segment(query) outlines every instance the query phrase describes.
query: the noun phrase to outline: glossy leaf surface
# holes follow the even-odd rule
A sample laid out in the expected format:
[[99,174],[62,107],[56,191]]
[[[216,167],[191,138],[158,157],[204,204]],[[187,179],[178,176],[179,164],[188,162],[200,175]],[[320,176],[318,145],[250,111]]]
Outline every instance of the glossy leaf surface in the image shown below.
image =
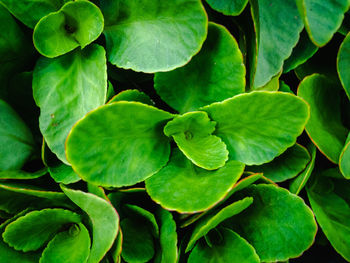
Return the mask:
[[213,9],[226,15],[231,15],[235,16],[240,14],[248,3],[248,0],[207,0],[207,2]]
[[350,78],[349,74],[350,62],[350,34],[348,34],[344,40],[339,50],[338,56],[337,59],[337,65],[339,78],[347,95],[350,101]]

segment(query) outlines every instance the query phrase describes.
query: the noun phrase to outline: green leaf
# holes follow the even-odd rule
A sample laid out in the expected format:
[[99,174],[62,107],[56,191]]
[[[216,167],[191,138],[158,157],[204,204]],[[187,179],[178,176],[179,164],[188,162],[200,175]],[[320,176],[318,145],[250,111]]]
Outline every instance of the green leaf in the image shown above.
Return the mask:
[[217,24],[209,23],[208,32],[208,36],[200,52],[185,66],[170,72],[155,73],[154,86],[157,92],[166,103],[181,113],[191,111],[214,102],[220,101],[244,92],[245,84],[245,68],[241,51],[239,49],[237,42],[226,28]]
[[91,112],[83,119],[78,122],[72,130],[67,140],[66,146],[68,159],[79,176],[90,183],[106,186],[113,186],[118,187],[132,185],[144,180],[160,170],[168,162],[170,151],[169,139],[162,133],[163,125],[167,120],[171,119],[173,115],[148,105],[143,104],[136,102],[122,102],[108,104],[96,110]]
[[223,227],[220,231],[223,240],[215,244],[210,248],[203,240],[197,244],[189,256],[188,263],[206,263],[229,262],[235,262],[256,263],[260,262],[259,257],[256,253],[254,249],[247,241],[231,230]]
[[285,92],[289,93],[294,94],[294,93],[291,89],[285,82],[280,80],[280,84],[279,91],[284,92]]
[[89,1],[83,0],[77,0],[75,1],[70,1],[63,6],[59,11],[49,14],[41,19],[35,26],[33,36],[33,41],[36,49],[43,55],[50,58],[56,57],[65,54],[79,46],[83,48],[98,38],[103,31],[104,23],[103,16],[99,8]]
[[63,5],[67,0],[23,0],[19,1],[15,0],[0,0],[0,3],[6,7],[14,16],[28,27],[33,28],[40,19],[45,16],[52,12],[58,11]]
[[350,179],[350,132],[349,134],[346,143],[340,155],[339,164],[339,168],[341,172],[346,179]]
[[131,89],[129,90],[125,90],[119,93],[112,98],[108,103],[111,103],[121,101],[132,101],[139,102],[153,106],[154,104],[148,95],[142,92],[135,89]]
[[110,251],[111,254],[113,259],[116,263],[120,263],[120,259],[122,250],[123,240],[123,235],[121,229],[119,228],[118,234],[116,239]]
[[295,0],[276,0],[272,2],[268,0],[250,0],[253,19],[258,41],[258,45],[257,62],[255,72],[253,89],[255,89],[265,85],[275,75],[282,70],[283,62],[286,59],[291,55],[293,47],[297,44],[299,37],[299,33],[302,31],[303,25],[296,6]]
[[185,251],[186,253],[190,251],[194,246],[197,241],[204,236],[209,233],[209,231],[217,227],[220,223],[233,216],[238,214],[248,207],[253,203],[253,198],[247,197],[243,199],[235,202],[225,207],[218,211],[212,212],[212,214],[207,215],[199,221],[196,224],[193,231]]
[[222,13],[226,15],[236,16],[240,14],[241,14],[248,2],[248,0],[206,0],[210,7],[217,11]]
[[87,213],[92,223],[92,232],[93,240],[92,244],[89,258],[87,262],[90,263],[98,263],[105,255],[112,246],[117,236],[119,227],[119,217],[116,210],[114,208],[109,202],[101,198],[89,193],[85,193],[81,191],[77,190],[73,190],[65,187],[61,185],[63,192],[78,206],[85,212]]
[[317,152],[316,148],[313,143],[310,143],[309,147],[308,148],[311,154],[311,159],[310,161],[303,172],[291,182],[289,189],[291,193],[298,195],[299,195],[300,191],[304,188],[309,179],[314,168],[316,156],[316,152]]
[[349,32],[340,47],[337,58],[337,67],[339,78],[346,93],[349,99],[350,99],[350,79],[349,75],[350,61],[350,34]]
[[[350,261],[350,241],[349,237],[350,233],[350,223],[349,219],[350,215],[350,208],[349,204],[344,197],[338,194],[336,190],[324,191],[329,188],[332,184],[333,185],[330,179],[321,178],[322,174],[317,174],[318,179],[311,187],[307,188],[307,192],[311,206],[315,214],[317,221],[328,239],[337,252],[343,256],[348,261]],[[347,196],[350,190],[349,183],[342,180],[335,185],[336,186],[340,184],[345,187]],[[333,175],[336,170],[332,170],[331,172]]]
[[217,169],[225,165],[225,164],[228,159],[228,152],[225,143],[218,137],[211,134],[214,132],[216,123],[210,120],[206,112],[195,111],[197,112],[190,112],[180,116],[176,116],[173,120],[168,122],[164,128],[164,132],[168,137],[172,136],[177,145],[184,155],[196,165],[202,168],[209,170]]
[[339,89],[338,85],[328,78],[322,75],[314,74],[313,75],[306,77],[299,86],[298,91],[298,96],[306,100],[310,106],[310,118],[305,128],[310,138],[320,151],[331,161],[338,164],[340,154],[344,146],[348,130],[343,125],[341,121],[340,102]]
[[31,156],[35,150],[35,146],[32,134],[28,128],[22,120],[12,108],[4,101],[0,100],[0,166],[0,170],[13,170],[20,169]]
[[34,251],[40,248],[56,234],[64,225],[72,223],[78,223],[82,220],[79,215],[68,210],[56,208],[57,209],[46,209],[30,212],[6,226],[5,230],[2,236],[5,242],[16,249],[25,252],[30,251]]
[[44,168],[32,173],[21,170],[14,170],[0,171],[0,179],[10,180],[13,179],[35,179],[45,175],[47,172],[47,168]]
[[333,35],[338,29],[340,27],[344,17],[344,13],[349,9],[350,5],[350,1],[346,0],[339,0],[335,1],[329,0],[324,0],[320,1],[316,0],[297,0],[296,2],[301,16],[305,25],[305,27],[312,41],[318,46],[324,46],[333,36]]
[[303,146],[296,144],[288,149],[281,155],[275,158],[272,162],[258,166],[246,167],[250,171],[257,172],[261,172],[266,177],[270,179],[275,182],[281,182],[292,178],[297,176],[301,172],[302,172],[311,159],[311,157],[307,150]]
[[307,104],[301,99],[291,94],[280,92],[253,92],[239,95],[219,103],[215,103],[205,107],[202,110],[206,111],[211,119],[217,122],[215,134],[223,139],[227,146],[230,159],[236,160],[244,163],[248,165],[259,165],[270,161],[285,151],[286,149],[295,144],[296,139],[302,132],[309,117],[309,109]]
[[246,195],[253,197],[254,201],[250,207],[238,215],[232,218],[232,222],[228,223],[230,227],[249,242],[254,247],[262,262],[271,262],[282,261],[299,256],[313,244],[317,229],[316,221],[310,208],[306,206],[303,200],[297,196],[292,194],[286,190],[273,185],[267,185],[261,184],[251,186],[236,194],[238,199]]
[[150,1],[146,0],[111,0],[109,4],[101,7],[106,19],[106,24],[104,32],[106,40],[108,59],[111,63],[121,68],[130,69],[151,73],[161,71],[168,71],[184,65],[199,51],[206,37],[207,31],[207,17],[204,9],[199,0],[175,0],[170,3],[159,0]]
[[123,232],[123,243],[122,256],[125,261],[129,263],[145,263],[149,261],[153,257],[155,252],[154,243],[153,239],[152,232],[147,226],[148,225],[141,224],[136,220],[130,218],[126,218],[121,221],[121,228]]
[[172,155],[168,164],[153,176],[146,180],[146,188],[147,192],[155,202],[160,203],[165,208],[169,210],[175,210],[182,213],[195,213],[208,209],[224,198],[225,196],[242,174],[244,169],[244,165],[235,161],[228,161],[225,166],[215,171],[209,171],[195,166],[178,150],[174,148]]
[[57,156],[64,163],[68,164],[65,155],[65,141],[67,136],[73,125],[88,112],[97,107],[104,104],[106,96],[107,77],[105,51],[101,46],[95,45],[91,45],[82,50],[78,50],[55,59],[40,58],[36,65],[33,75],[33,95],[35,100],[41,111],[39,122],[41,131],[48,146]]
[[80,179],[80,178],[73,170],[71,166],[68,166],[64,164],[60,164],[60,165],[53,167],[49,167],[49,170],[48,168],[51,177],[54,179],[56,183],[60,183],[67,184],[78,182]]
[[89,232],[83,224],[79,223],[80,224],[74,224],[66,231],[58,233],[48,244],[44,250],[40,259],[40,263],[53,263],[51,262],[60,263],[83,263],[87,261],[89,255],[90,249],[90,239]]
[[277,75],[273,76],[269,82],[264,85],[260,87],[255,89],[255,90],[260,91],[278,91],[279,89],[279,79],[282,73],[282,69]]

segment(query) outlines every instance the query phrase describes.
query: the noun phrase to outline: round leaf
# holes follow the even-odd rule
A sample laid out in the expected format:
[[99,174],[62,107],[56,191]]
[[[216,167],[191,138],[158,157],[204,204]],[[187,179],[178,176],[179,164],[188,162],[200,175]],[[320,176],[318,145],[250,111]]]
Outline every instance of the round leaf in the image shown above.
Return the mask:
[[228,152],[225,143],[218,137],[211,134],[214,132],[216,123],[210,120],[206,112],[201,112],[197,111],[184,114],[184,115],[175,117],[173,120],[168,122],[164,129],[165,135],[172,136],[178,147],[185,155],[189,159],[196,165],[202,168],[209,170],[217,169],[225,165],[225,163],[228,159]]
[[170,149],[169,139],[162,132],[162,124],[167,120],[173,118],[171,114],[147,105],[136,102],[129,102],[124,101],[105,105],[96,110],[91,112],[78,122],[72,130],[67,140],[67,157],[74,169],[82,178],[90,183],[106,186],[113,186],[118,187],[132,185],[142,181],[149,177],[163,167],[169,159]]
[[253,197],[254,201],[252,205],[243,212],[232,218],[232,221],[228,224],[235,231],[244,238],[254,247],[262,262],[269,262],[284,261],[299,256],[313,244],[317,229],[316,221],[310,208],[306,206],[303,200],[297,196],[292,194],[286,190],[273,185],[267,185],[261,184],[251,186],[236,194],[238,198],[246,195]]
[[40,107],[41,112],[39,120],[40,129],[49,148],[56,154],[59,159],[68,164],[65,155],[65,140],[74,123],[84,116],[88,112],[97,107],[104,104],[106,95],[107,77],[105,51],[101,46],[95,45],[91,45],[82,50],[78,50],[55,59],[40,58],[36,65],[33,75],[33,95],[37,105]]
[[83,0],[77,0],[75,1],[70,1],[63,6],[59,11],[51,13],[41,19],[36,25],[34,29],[33,38],[34,44],[37,50],[43,55],[50,58],[56,57],[65,54],[79,46],[83,48],[98,38],[98,36],[102,33],[104,25],[103,16],[99,8],[89,1]]
[[106,39],[107,52],[109,61],[119,67],[127,69],[131,69],[150,73],[160,71],[168,71],[184,65],[199,51],[206,37],[207,31],[207,17],[200,0],[174,0],[170,2],[166,2],[162,0],[149,1],[145,0],[113,0],[111,4],[106,7],[106,9],[114,8],[113,11],[102,8],[107,21],[104,32]]
[[349,74],[350,62],[350,33],[349,33],[344,40],[339,50],[339,51],[337,59],[337,66],[339,78],[349,99],[350,99],[350,78]]
[[211,119],[217,122],[215,134],[223,139],[227,146],[229,153],[230,159],[239,161],[249,165],[256,165],[265,163],[270,161],[285,151],[286,149],[295,144],[296,139],[302,132],[309,117],[309,112],[308,105],[301,99],[291,94],[280,92],[267,92],[254,92],[238,95],[232,98],[219,103],[212,104],[203,108],[208,114]]
[[228,161],[225,166],[215,171],[210,171],[199,168],[192,164],[180,151],[175,149],[172,154],[169,163],[156,174],[146,180],[146,190],[153,200],[169,210],[175,210],[184,213],[193,213],[203,211],[213,206],[218,202],[222,200],[242,174],[244,169],[244,165],[235,161]]
[[244,9],[248,2],[248,0],[207,0],[207,2],[210,6],[212,8],[217,11],[222,13],[226,15],[231,15],[236,16],[240,14]]
[[241,52],[236,41],[226,28],[217,24],[209,23],[208,36],[200,52],[185,66],[170,72],[159,73],[155,74],[154,83],[157,92],[165,102],[178,111],[182,113],[198,109],[199,107],[223,100],[243,92],[245,88],[245,69]]
[[306,131],[311,139],[321,152],[330,160],[335,163],[338,163],[340,154],[344,146],[348,131],[343,125],[341,121],[340,102],[339,89],[336,84],[326,77],[318,74],[314,74],[303,79],[298,89],[298,96],[306,100],[310,106],[310,118],[306,126]]

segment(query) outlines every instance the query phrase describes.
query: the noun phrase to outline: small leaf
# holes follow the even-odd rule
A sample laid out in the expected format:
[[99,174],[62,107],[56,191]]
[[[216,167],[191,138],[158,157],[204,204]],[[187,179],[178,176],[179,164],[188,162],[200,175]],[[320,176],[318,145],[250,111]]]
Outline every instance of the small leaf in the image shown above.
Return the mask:
[[119,217],[115,209],[110,203],[103,199],[92,194],[83,192],[78,190],[73,190],[65,187],[61,185],[63,192],[77,205],[85,212],[88,214],[90,219],[92,223],[92,244],[89,258],[87,262],[90,263],[98,263],[105,255],[112,246],[117,236],[119,227]]
[[120,102],[108,104],[88,114],[74,126],[66,142],[67,154],[68,159],[79,176],[88,182],[104,186],[111,186],[118,187],[132,185],[144,180],[158,171],[167,163],[170,152],[170,148],[169,139],[162,133],[163,123],[172,118],[172,114],[147,105],[136,102],[130,102],[122,101]]
[[121,101],[131,101],[139,102],[153,106],[154,104],[148,95],[135,89],[130,89],[132,90],[125,90],[119,93],[112,98],[108,103],[111,103]]
[[339,168],[341,172],[346,179],[350,179],[350,132],[349,134],[346,143],[340,155],[339,166]]
[[89,232],[83,224],[79,223],[80,224],[74,224],[66,231],[58,233],[48,244],[44,250],[40,259],[39,263],[53,263],[51,262],[60,263],[83,263],[87,261],[89,255],[90,249],[90,239]]
[[226,262],[233,262],[258,263],[260,262],[259,258],[254,249],[247,241],[231,230],[223,227],[220,231],[222,235],[222,242],[215,244],[210,248],[202,239],[202,242],[198,242],[197,244],[189,256],[188,263],[203,263]]
[[156,91],[166,103],[181,113],[196,110],[200,107],[229,98],[233,96],[244,92],[245,86],[245,69],[241,52],[236,41],[227,29],[220,25],[210,22],[208,29],[208,36],[200,52],[185,66],[169,72],[164,72],[156,73],[154,79],[154,86]]
[[46,173],[47,175],[47,168],[44,168],[32,173],[21,170],[14,170],[4,171],[0,171],[0,179],[12,180],[13,179],[35,179],[45,175]]
[[236,16],[240,14],[241,14],[248,2],[248,0],[206,0],[210,7],[217,11],[222,13],[226,15]]
[[64,164],[60,164],[60,165],[53,167],[49,167],[49,171],[50,175],[55,181],[56,183],[60,183],[67,184],[78,182],[80,179],[80,178],[73,170],[71,166],[68,166]]
[[350,34],[349,32],[340,47],[337,58],[337,67],[339,78],[346,93],[350,101],[350,79],[349,75],[350,61]]
[[40,248],[56,234],[64,225],[72,223],[78,223],[82,220],[79,215],[70,211],[56,208],[57,209],[46,209],[30,212],[6,226],[3,236],[4,241],[17,250],[22,250],[23,252],[34,251]]
[[104,25],[103,16],[99,8],[89,1],[83,0],[79,0],[75,1],[68,1],[58,12],[51,13],[41,19],[36,25],[34,29],[33,38],[34,44],[37,50],[43,55],[50,58],[56,57],[65,54],[79,46],[83,48],[98,38],[98,36],[102,33]]
[[196,111],[198,112],[190,112],[180,116],[176,116],[173,120],[168,122],[164,128],[164,132],[168,137],[172,136],[180,150],[184,153],[186,157],[199,167],[209,170],[217,169],[225,165],[225,163],[228,159],[228,152],[225,143],[218,137],[211,134],[214,132],[216,123],[210,120],[206,112]]
[[178,150],[174,148],[172,155],[168,164],[157,173],[145,181],[147,192],[155,202],[159,203],[165,208],[169,210],[175,210],[182,213],[194,213],[206,210],[222,200],[244,171],[244,165],[235,161],[228,161],[225,166],[215,171],[209,171],[195,166]]
[[232,98],[219,103],[214,103],[201,109],[208,113],[210,119],[217,122],[215,134],[223,139],[227,146],[230,159],[239,161],[249,165],[259,165],[270,161],[285,151],[286,149],[295,144],[296,139],[302,132],[309,117],[309,109],[307,104],[301,99],[291,94],[280,92],[253,92],[238,95]]

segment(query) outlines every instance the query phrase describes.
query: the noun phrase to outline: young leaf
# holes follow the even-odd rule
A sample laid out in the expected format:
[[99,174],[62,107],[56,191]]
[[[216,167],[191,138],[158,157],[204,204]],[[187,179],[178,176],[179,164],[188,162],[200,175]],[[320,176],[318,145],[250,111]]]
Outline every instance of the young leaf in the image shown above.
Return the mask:
[[34,251],[40,248],[56,234],[64,225],[72,223],[78,223],[82,220],[79,215],[68,210],[56,208],[57,209],[46,209],[30,212],[11,223],[6,227],[2,236],[5,242],[17,250],[22,250],[23,252]]
[[296,139],[302,132],[309,117],[309,107],[304,101],[293,95],[281,92],[250,92],[252,93],[241,94],[219,103],[214,103],[201,109],[206,111],[211,119],[217,122],[215,134],[223,139],[227,146],[229,153],[230,159],[239,161],[249,165],[259,165],[270,161],[285,151],[286,149],[295,144]]
[[81,179],[80,178],[73,170],[71,166],[68,166],[64,164],[60,164],[60,165],[53,167],[49,167],[49,170],[48,168],[51,177],[58,183],[68,184],[77,182]]
[[236,194],[240,198],[247,195],[253,197],[254,201],[252,205],[244,211],[233,218],[228,224],[235,231],[244,238],[254,247],[262,262],[272,262],[288,260],[289,258],[298,257],[307,249],[311,246],[314,241],[317,229],[316,221],[310,208],[306,206],[303,200],[297,196],[290,193],[286,190],[272,185],[267,185],[261,184],[251,186]]
[[212,103],[223,100],[243,92],[245,87],[245,68],[241,51],[239,49],[237,42],[226,28],[217,24],[209,23],[208,32],[208,36],[200,52],[185,66],[169,72],[164,72],[156,73],[154,79],[154,85],[157,92],[166,103],[181,113],[195,110],[201,107]]
[[199,0],[174,0],[170,3],[159,0],[150,1],[146,0],[111,0],[109,5],[101,6],[103,12],[106,19],[106,25],[104,31],[108,56],[108,60],[113,64],[122,68],[151,73],[161,71],[168,71],[184,65],[199,51],[205,39],[207,32],[207,17],[203,7]]
[[172,118],[172,114],[142,103],[121,101],[120,102],[108,104],[88,114],[74,126],[67,140],[67,157],[74,169],[82,178],[88,182],[104,186],[113,186],[118,187],[132,185],[144,180],[158,171],[167,163],[170,153],[170,148],[169,139],[162,133],[163,123]]
[[92,244],[89,257],[87,263],[98,263],[105,255],[112,246],[117,236],[119,227],[119,217],[116,211],[110,203],[103,199],[92,194],[83,192],[78,190],[73,190],[65,187],[61,185],[63,192],[78,206],[85,212],[88,214],[90,219],[92,223]]
[[206,0],[210,7],[217,11],[222,13],[226,15],[236,16],[240,14],[241,14],[248,2],[248,0]]
[[350,1],[346,0],[339,0],[335,1],[331,0],[324,0],[320,1],[316,0],[296,0],[297,5],[301,16],[305,25],[305,27],[312,41],[318,46],[323,46],[330,40],[341,25],[342,21],[344,17],[344,13],[349,9],[350,5]]
[[242,174],[244,169],[244,165],[235,161],[228,161],[225,166],[215,171],[209,171],[195,166],[178,150],[174,148],[172,155],[168,164],[153,176],[146,180],[146,188],[147,192],[155,202],[159,203],[165,208],[169,210],[175,210],[182,213],[193,213],[203,211],[211,207],[225,197],[225,196]]
[[350,99],[350,79],[349,75],[350,61],[350,34],[349,32],[344,40],[339,50],[337,58],[337,66],[339,78],[346,93],[349,99]]
[[340,155],[339,164],[339,169],[343,175],[346,179],[350,179],[350,132],[349,134],[346,143]]
[[311,139],[321,152],[331,161],[338,164],[340,154],[344,146],[348,130],[343,125],[341,121],[339,86],[331,80],[323,75],[313,74],[313,75],[306,77],[301,83],[298,89],[298,96],[306,100],[310,106],[310,118],[306,126],[306,131]]
[[99,8],[89,1],[84,0],[68,1],[58,12],[51,13],[41,19],[35,26],[33,36],[33,41],[36,49],[43,55],[50,58],[56,57],[65,54],[79,46],[83,48],[98,38],[98,36],[102,33],[104,25],[103,16]]
[[78,224],[74,224],[66,231],[58,233],[48,244],[44,250],[40,259],[39,263],[53,263],[51,262],[60,263],[86,263],[89,256],[90,248],[90,238],[89,233],[85,226],[81,223]]
[[13,109],[4,101],[0,100],[0,166],[0,170],[13,170],[20,169],[31,156],[35,150],[35,146],[32,134],[28,128]]
[[223,240],[217,243],[210,247],[202,240],[202,242],[198,242],[197,244],[189,256],[188,263],[203,263],[226,262],[235,262],[256,263],[260,263],[259,257],[256,253],[254,249],[247,241],[231,230],[223,227],[220,231]]
[[206,112],[195,111],[197,112],[190,112],[180,116],[175,117],[171,122],[170,120],[164,128],[164,132],[168,137],[172,136],[180,150],[184,153],[186,157],[199,167],[209,170],[217,169],[225,165],[225,163],[228,159],[228,152],[225,143],[218,137],[211,134],[214,132],[216,123],[210,120]]
[[40,58],[36,65],[33,75],[33,95],[35,100],[41,111],[39,122],[41,131],[49,148],[54,152],[61,161],[68,164],[65,155],[65,140],[74,123],[84,116],[88,112],[97,107],[104,104],[106,95],[106,89],[107,81],[105,52],[102,46],[95,45],[91,45],[82,50],[78,50],[55,59]]

